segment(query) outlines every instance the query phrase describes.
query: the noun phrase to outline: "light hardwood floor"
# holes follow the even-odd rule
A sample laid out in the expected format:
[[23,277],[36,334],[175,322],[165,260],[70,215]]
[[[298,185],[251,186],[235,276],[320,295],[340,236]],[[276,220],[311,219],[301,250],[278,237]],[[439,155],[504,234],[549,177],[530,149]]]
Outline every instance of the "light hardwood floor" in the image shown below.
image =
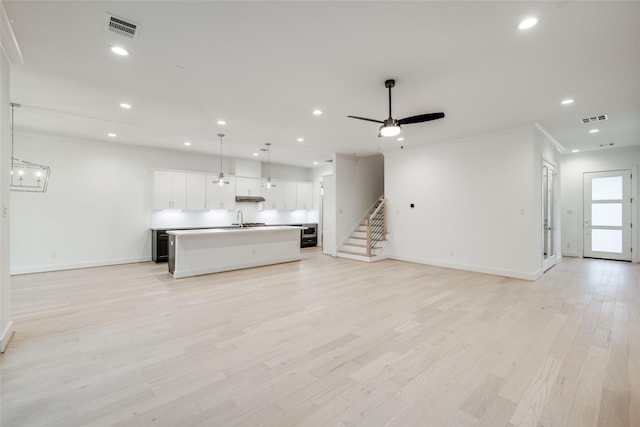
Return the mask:
[[294,426],[522,426],[640,426],[640,265],[614,261],[566,259],[537,283],[389,260],[367,264],[306,251],[301,262],[174,280],[166,273],[166,264],[144,263],[13,277],[13,316],[17,332],[1,362],[1,426]]

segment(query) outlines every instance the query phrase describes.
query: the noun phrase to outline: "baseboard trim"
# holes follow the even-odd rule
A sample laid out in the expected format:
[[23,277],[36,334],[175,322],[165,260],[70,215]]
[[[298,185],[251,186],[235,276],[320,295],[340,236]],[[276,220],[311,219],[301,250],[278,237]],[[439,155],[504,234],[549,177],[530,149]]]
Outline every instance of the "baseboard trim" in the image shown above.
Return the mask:
[[445,262],[434,260],[394,255],[392,256],[388,256],[389,259],[393,259],[410,262],[447,268],[459,270],[469,271],[506,277],[532,281],[539,279],[543,274],[542,268],[536,270],[530,273],[484,267],[480,266],[455,263]]
[[130,258],[107,260],[96,261],[77,263],[28,267],[16,268],[12,268],[11,275],[18,275],[66,270],[78,269],[96,267],[144,262],[150,261],[152,257],[143,257],[139,258]]
[[0,337],[0,353],[4,353],[10,342],[12,338],[15,333],[14,326],[14,322],[10,320]]
[[562,254],[562,256],[573,257],[580,257],[579,253],[578,252],[570,251],[563,251]]

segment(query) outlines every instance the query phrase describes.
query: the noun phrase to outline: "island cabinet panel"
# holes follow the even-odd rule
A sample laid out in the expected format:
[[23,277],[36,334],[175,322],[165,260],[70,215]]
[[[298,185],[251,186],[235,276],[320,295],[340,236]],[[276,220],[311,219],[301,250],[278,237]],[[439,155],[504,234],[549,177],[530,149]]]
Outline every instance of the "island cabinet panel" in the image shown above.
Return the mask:
[[233,210],[236,206],[235,198],[236,192],[236,178],[232,176],[224,176],[230,183],[222,186],[216,183],[219,175],[206,175],[206,201],[205,205],[207,210]]
[[241,177],[236,177],[236,196],[261,196],[261,179],[257,178]]
[[205,186],[206,176],[202,174],[186,173],[186,210],[201,210],[205,209],[205,200],[206,190]]
[[158,210],[167,209],[186,209],[187,196],[186,193],[186,174],[181,172],[154,171],[154,209]]
[[297,192],[296,203],[296,210],[310,210],[313,208],[312,203],[312,183],[306,182],[298,182],[296,188]]
[[285,226],[274,226],[272,227],[261,227],[226,229],[192,230],[180,230],[166,231],[170,237],[169,246],[169,273],[173,274],[173,278],[179,278],[239,269],[300,260],[300,233],[301,227]]

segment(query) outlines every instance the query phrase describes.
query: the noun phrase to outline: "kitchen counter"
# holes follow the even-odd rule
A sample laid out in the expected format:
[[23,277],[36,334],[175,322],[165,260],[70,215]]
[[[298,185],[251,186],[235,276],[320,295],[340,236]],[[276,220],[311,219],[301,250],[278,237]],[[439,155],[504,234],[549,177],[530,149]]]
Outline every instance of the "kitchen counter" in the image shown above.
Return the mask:
[[169,245],[169,271],[175,278],[179,278],[287,262],[300,260],[300,227],[290,226],[265,226],[263,227],[200,229],[178,230],[167,231],[170,240]]

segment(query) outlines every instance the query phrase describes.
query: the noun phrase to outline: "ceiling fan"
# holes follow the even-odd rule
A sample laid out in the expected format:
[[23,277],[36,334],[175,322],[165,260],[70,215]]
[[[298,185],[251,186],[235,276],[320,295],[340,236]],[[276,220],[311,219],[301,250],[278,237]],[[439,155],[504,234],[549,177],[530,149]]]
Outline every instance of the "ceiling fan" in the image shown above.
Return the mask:
[[424,114],[407,117],[399,120],[392,119],[391,106],[391,90],[395,85],[395,80],[391,79],[385,80],[385,87],[388,88],[389,96],[389,117],[384,121],[361,117],[355,116],[348,116],[346,117],[379,123],[383,124],[379,129],[378,137],[397,136],[401,131],[401,125],[408,124],[419,123],[444,118],[445,114],[441,112]]

